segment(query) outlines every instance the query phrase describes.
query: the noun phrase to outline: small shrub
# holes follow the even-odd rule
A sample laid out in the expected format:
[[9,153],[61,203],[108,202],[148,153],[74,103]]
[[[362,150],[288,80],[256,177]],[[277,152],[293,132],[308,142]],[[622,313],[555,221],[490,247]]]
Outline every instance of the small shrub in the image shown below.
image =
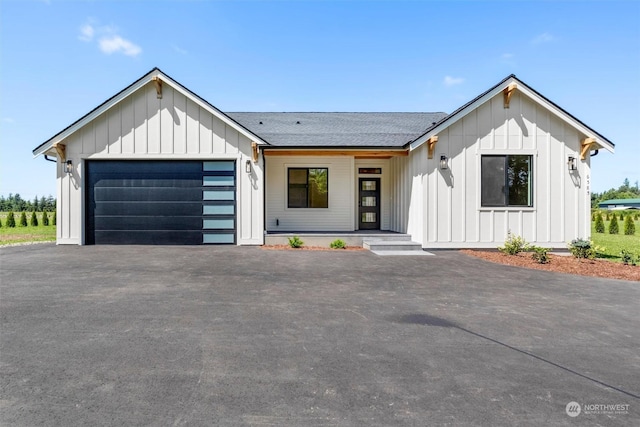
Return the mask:
[[330,248],[335,249],[346,249],[346,242],[340,239],[336,239],[336,240],[330,243]]
[[0,218],[0,228],[2,228],[2,222]]
[[513,234],[509,231],[506,238],[503,246],[499,246],[498,249],[500,252],[505,253],[509,255],[515,255],[521,252],[529,250],[530,245],[528,245],[524,238]]
[[6,226],[9,228],[15,228],[16,226],[15,218],[14,213],[13,211],[10,211],[7,216],[6,221]]
[[57,225],[57,211],[54,211],[52,215],[52,222],[51,220],[53,226]]
[[35,211],[33,211],[31,216],[30,219],[30,225],[33,226],[38,226],[38,220],[37,215]]
[[23,211],[20,216],[19,223],[19,225],[25,227],[28,225],[26,215],[27,214]]
[[619,234],[619,227],[616,215],[614,214],[612,217],[612,218],[609,225],[609,234]]
[[532,259],[534,259],[537,263],[541,264],[545,264],[550,262],[550,259],[548,253],[548,248],[538,247],[534,246],[530,248],[533,252],[532,255]]
[[291,248],[300,248],[302,247],[304,242],[297,236],[294,236],[287,239]]
[[605,215],[605,219],[606,221],[610,221],[610,216],[608,211]]
[[595,221],[595,229],[596,233],[604,233],[605,231],[605,227],[603,219],[601,214],[599,212],[596,216]]
[[591,259],[595,258],[596,253],[596,249],[593,244],[590,240],[582,239],[574,239],[568,246],[570,253],[575,257],[579,259]]
[[627,215],[624,222],[624,234],[627,235],[634,235],[635,233],[635,224],[630,215]]
[[48,215],[46,211],[43,211],[42,220],[43,227],[44,226],[49,226],[49,220]]
[[625,265],[635,265],[635,254],[627,250],[622,249],[621,254],[622,263]]

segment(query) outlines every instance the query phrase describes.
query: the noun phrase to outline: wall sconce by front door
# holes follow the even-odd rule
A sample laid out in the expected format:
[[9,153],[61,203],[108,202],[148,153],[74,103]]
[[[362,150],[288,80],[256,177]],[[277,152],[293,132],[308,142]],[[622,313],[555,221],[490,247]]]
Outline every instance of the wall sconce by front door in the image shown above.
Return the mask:
[[577,158],[569,155],[567,163],[568,169],[569,171],[573,171],[577,170]]
[[448,169],[448,159],[445,155],[441,155],[440,158],[439,167],[441,170],[445,170]]
[[251,162],[250,160],[246,160],[245,165],[245,172],[249,174],[250,174],[252,169],[251,166]]
[[73,164],[72,160],[68,159],[64,164],[64,170],[67,174],[71,174],[73,171]]

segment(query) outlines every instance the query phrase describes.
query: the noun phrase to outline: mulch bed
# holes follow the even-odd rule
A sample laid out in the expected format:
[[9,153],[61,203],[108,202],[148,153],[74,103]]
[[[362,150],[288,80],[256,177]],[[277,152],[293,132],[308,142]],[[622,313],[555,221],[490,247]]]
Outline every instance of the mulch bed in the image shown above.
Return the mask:
[[496,263],[514,266],[569,274],[636,281],[640,281],[640,266],[636,266],[624,265],[620,263],[598,259],[590,260],[579,260],[572,256],[564,256],[550,255],[550,262],[547,264],[539,264],[531,258],[531,253],[521,253],[517,255],[508,255],[497,251],[475,250],[469,250],[465,249],[460,251],[466,254],[472,256]]
[[261,246],[262,249],[271,250],[284,250],[299,251],[303,250],[318,251],[362,251],[367,250],[362,247],[354,246],[348,246],[344,249],[333,249],[329,247],[313,246],[304,246],[300,248],[293,248],[286,244],[282,244],[278,245],[265,245]]

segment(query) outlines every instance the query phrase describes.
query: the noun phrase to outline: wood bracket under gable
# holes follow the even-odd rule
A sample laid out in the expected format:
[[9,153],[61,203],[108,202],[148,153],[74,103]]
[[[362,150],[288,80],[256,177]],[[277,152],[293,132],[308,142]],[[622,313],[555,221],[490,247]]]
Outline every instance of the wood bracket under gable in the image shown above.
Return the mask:
[[504,109],[508,109],[510,105],[510,100],[517,86],[515,83],[512,83],[503,90],[504,102]]
[[427,142],[428,152],[428,159],[432,159],[435,149],[436,144],[438,141],[438,137],[439,136],[435,135],[429,138],[426,142]]
[[591,149],[591,148],[596,142],[595,138],[585,138],[581,143],[581,151],[580,156],[581,160],[585,160],[587,155]]
[[252,161],[255,163],[259,162],[258,161],[258,145],[256,142],[252,142],[251,144],[252,152]]
[[162,80],[158,77],[156,76],[151,78],[152,82],[154,83],[157,94],[157,99],[162,99]]
[[64,163],[66,160],[66,146],[63,144],[59,143],[55,143],[54,145],[53,143],[53,149],[54,147],[57,153],[57,156],[61,163]]

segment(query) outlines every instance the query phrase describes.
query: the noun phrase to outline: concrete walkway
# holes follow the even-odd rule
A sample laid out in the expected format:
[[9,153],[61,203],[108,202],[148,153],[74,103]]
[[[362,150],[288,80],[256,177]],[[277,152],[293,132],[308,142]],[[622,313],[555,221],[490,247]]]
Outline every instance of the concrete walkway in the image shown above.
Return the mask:
[[[456,252],[436,251],[432,257],[380,257],[367,251],[279,251],[236,247],[34,246],[0,248],[0,392],[0,424],[13,426],[164,425],[390,426],[395,425],[636,425],[640,424],[640,327],[639,314],[640,288],[637,283],[571,276],[495,265]],[[628,409],[618,414],[587,413],[589,408],[614,403]],[[582,413],[573,419],[564,410],[572,400],[581,405]]]

